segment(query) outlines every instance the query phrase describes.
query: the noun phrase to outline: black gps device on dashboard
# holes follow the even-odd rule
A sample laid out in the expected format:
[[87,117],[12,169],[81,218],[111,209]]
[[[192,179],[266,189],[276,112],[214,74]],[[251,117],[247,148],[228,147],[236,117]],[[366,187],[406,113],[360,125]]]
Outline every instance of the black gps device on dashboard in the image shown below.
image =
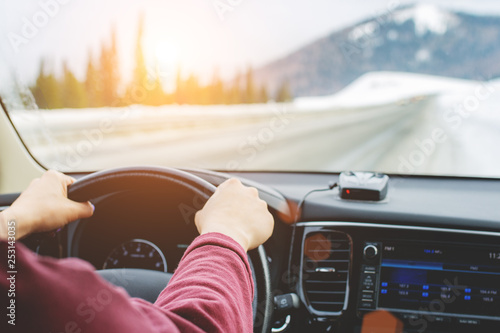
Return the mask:
[[379,201],[384,200],[387,194],[389,177],[385,174],[369,172],[356,172],[348,171],[346,172],[342,172],[339,177],[339,191],[342,199],[373,201]]

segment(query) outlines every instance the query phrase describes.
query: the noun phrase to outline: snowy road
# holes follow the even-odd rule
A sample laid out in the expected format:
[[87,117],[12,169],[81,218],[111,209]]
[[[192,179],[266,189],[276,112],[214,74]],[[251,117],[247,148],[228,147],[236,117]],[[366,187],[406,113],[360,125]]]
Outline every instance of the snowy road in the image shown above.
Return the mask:
[[[429,84],[419,84],[426,89],[415,90],[416,80],[412,81],[412,90],[394,89],[392,81],[386,98],[380,88],[369,96],[363,88],[364,83],[374,87],[373,78],[353,84],[353,88],[332,99],[302,100],[292,104],[272,104],[245,106],[190,106],[140,107],[93,110],[34,111],[13,113],[13,118],[36,157],[45,165],[65,170],[92,170],[115,166],[153,164],[183,167],[235,170],[311,170],[320,171],[369,170],[399,173],[468,175],[498,175],[500,131],[500,89],[482,87],[475,84],[453,83],[454,94],[439,92]],[[364,96],[360,101],[345,103],[349,95]],[[437,81],[437,86],[442,87],[444,82]],[[461,110],[456,106],[464,104]]]

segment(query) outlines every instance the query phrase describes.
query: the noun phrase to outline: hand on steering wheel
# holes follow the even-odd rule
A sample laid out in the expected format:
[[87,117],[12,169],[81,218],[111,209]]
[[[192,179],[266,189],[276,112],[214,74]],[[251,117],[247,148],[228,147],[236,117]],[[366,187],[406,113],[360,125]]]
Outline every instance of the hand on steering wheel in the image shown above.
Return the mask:
[[95,209],[90,202],[75,202],[67,198],[67,190],[68,186],[74,183],[75,179],[53,170],[49,170],[43,174],[41,178],[34,179],[29,186],[11,206],[0,214],[0,239],[5,238],[3,235],[8,222],[15,221],[16,240],[33,233],[53,230],[64,226],[68,223],[74,220],[91,217]]

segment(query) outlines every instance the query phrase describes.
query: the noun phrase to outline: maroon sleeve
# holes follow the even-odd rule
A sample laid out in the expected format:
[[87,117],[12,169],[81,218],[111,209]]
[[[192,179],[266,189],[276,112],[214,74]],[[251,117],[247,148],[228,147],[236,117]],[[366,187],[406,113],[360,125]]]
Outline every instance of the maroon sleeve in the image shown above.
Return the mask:
[[252,303],[253,295],[253,286],[252,275],[246,253],[240,245],[227,236],[217,233],[210,233],[197,238],[186,251],[174,275],[165,289],[154,304],[177,315],[175,323],[193,324],[209,332],[252,332],[253,328]]
[[72,333],[91,332],[199,332],[229,331],[252,332],[252,318],[251,305],[253,284],[246,255],[241,247],[229,237],[219,234],[207,234],[196,239],[186,252],[167,288],[163,291],[154,305],[145,301],[129,297],[123,289],[114,287],[95,274],[91,265],[83,261],[74,258],[58,260],[46,257],[36,257],[34,253],[21,244],[16,244],[16,273],[11,274],[7,262],[8,243],[0,241],[0,296],[2,312],[7,308],[7,315],[2,316],[0,326],[2,332],[68,332]]

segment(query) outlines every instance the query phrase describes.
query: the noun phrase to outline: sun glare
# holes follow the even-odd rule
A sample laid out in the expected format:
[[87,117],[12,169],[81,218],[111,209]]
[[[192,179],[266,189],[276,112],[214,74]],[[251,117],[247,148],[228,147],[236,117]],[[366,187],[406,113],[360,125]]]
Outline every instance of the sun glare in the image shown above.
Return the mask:
[[168,67],[177,65],[179,58],[179,51],[178,47],[174,44],[166,41],[162,41],[157,44],[155,48],[155,54],[157,63],[162,67]]

